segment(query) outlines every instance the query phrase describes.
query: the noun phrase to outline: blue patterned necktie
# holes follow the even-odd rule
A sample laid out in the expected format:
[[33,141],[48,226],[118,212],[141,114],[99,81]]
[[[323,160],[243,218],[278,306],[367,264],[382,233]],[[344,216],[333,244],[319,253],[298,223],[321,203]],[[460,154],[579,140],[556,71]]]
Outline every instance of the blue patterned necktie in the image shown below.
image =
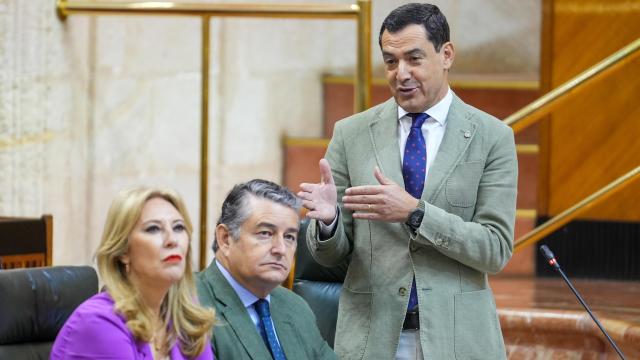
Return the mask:
[[258,325],[259,331],[266,343],[274,360],[287,360],[278,342],[275,332],[269,308],[269,303],[263,299],[259,299],[254,303],[254,307],[259,317],[259,323]]
[[[420,199],[424,188],[425,175],[426,171],[426,144],[423,136],[421,127],[429,116],[424,113],[410,113],[409,116],[413,119],[410,131],[405,146],[402,169],[405,186],[405,190],[415,198]],[[412,284],[408,306],[408,311],[412,311],[418,304],[415,277],[414,278]]]

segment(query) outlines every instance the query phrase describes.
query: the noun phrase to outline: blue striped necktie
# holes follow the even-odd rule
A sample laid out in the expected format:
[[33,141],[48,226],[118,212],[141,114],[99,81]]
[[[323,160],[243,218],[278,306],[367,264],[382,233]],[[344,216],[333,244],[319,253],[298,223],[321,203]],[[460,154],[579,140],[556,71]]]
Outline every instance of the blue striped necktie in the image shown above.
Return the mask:
[[[422,133],[422,126],[429,116],[425,113],[409,113],[408,115],[413,119],[409,135],[408,134],[404,152],[402,169],[405,186],[405,190],[415,198],[420,199],[423,193],[426,170],[426,145],[424,137]],[[415,277],[414,278],[412,284],[408,306],[408,311],[412,311],[418,304]]]
[[263,339],[267,345],[274,360],[286,360],[284,353],[278,342],[269,308],[269,303],[263,299],[259,299],[254,303],[254,307],[259,317],[258,329]]

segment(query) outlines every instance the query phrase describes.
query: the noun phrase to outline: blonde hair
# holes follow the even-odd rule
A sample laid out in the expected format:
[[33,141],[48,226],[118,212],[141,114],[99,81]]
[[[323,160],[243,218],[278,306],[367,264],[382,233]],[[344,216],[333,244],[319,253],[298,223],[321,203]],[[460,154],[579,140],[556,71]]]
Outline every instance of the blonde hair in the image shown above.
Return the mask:
[[[108,292],[115,302],[115,310],[125,317],[127,326],[137,340],[149,342],[153,339],[154,333],[151,309],[145,305],[139,293],[130,281],[125,266],[120,259],[128,251],[129,237],[140,217],[143,208],[147,201],[153,198],[161,198],[172,204],[182,216],[190,241],[193,228],[187,210],[180,196],[174,190],[159,188],[140,187],[121,191],[113,201],[108,213],[100,245],[96,253],[99,272]],[[168,335],[159,350],[166,355],[177,340],[183,354],[192,357],[199,355],[209,344],[209,335],[215,320],[214,310],[202,307],[195,302],[197,298],[192,272],[191,259],[191,245],[185,259],[186,264],[184,276],[171,286],[162,303],[160,317]]]

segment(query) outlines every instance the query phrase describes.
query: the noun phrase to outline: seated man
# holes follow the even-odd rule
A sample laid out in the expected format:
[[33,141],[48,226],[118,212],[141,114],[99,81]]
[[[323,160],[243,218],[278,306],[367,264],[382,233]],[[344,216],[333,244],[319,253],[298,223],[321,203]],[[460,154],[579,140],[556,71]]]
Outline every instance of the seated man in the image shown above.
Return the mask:
[[235,186],[227,196],[222,206],[221,214],[215,232],[215,241],[213,245],[215,259],[206,270],[196,275],[196,284],[201,305],[215,307],[218,321],[213,330],[212,344],[217,359],[338,359],[321,335],[316,324],[315,316],[304,300],[292,292],[279,286],[287,278],[293,262],[297,241],[300,202],[290,191],[274,183],[263,180],[253,180]]

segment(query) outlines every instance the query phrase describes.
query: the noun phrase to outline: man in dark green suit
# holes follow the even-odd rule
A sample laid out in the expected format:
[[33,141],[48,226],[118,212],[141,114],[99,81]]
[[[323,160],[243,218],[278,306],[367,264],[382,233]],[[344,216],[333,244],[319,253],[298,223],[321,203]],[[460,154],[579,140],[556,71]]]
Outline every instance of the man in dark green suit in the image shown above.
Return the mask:
[[225,199],[215,232],[216,238],[213,246],[216,258],[207,269],[196,275],[196,284],[200,303],[204,306],[215,307],[217,314],[217,323],[213,330],[212,344],[216,357],[223,360],[262,359],[338,359],[322,337],[317,327],[314,314],[303,299],[280,285],[287,277],[291,268],[296,248],[299,225],[299,200],[288,190],[274,183],[263,180],[253,180],[235,186]]
[[314,259],[328,267],[348,259],[349,264],[340,299],[336,332],[335,351],[341,359],[435,359],[504,359],[506,354],[493,296],[486,275],[500,271],[511,257],[515,217],[517,165],[513,131],[497,119],[466,104],[451,91],[447,78],[455,56],[446,18],[434,4],[405,4],[392,11],[382,24],[379,39],[386,75],[393,97],[386,102],[337,123],[325,157],[320,163],[321,184],[301,184],[300,195],[312,221],[307,232],[307,242]]

